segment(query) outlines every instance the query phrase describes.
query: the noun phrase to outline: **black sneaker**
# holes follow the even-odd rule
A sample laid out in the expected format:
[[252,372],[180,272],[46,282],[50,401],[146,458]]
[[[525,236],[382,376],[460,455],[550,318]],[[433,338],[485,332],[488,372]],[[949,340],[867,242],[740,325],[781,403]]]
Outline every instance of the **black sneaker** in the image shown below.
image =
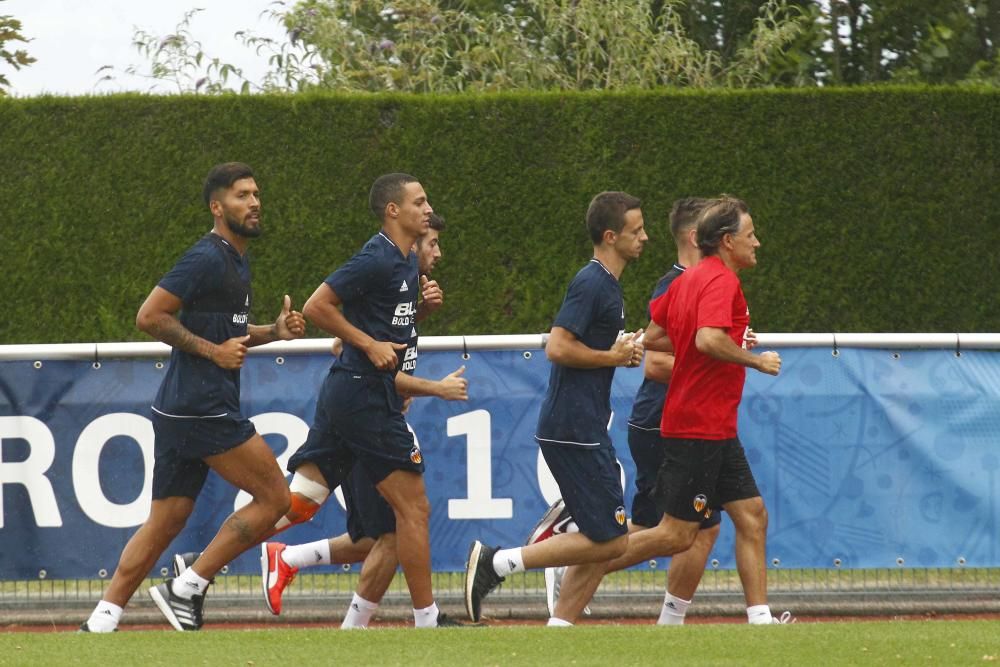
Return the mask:
[[180,631],[197,631],[203,626],[203,611],[204,595],[195,595],[190,599],[184,599],[174,594],[171,587],[173,579],[168,580],[149,589],[149,595],[174,629]]
[[[111,630],[102,632],[97,632],[91,629],[89,625],[89,618],[79,625],[80,626],[77,632],[80,633],[89,633],[100,634],[112,632],[117,632],[118,630],[117,626]],[[108,610],[104,610],[101,614],[111,615],[111,612]]]
[[[76,633],[91,633],[93,632],[88,625],[88,621],[84,621],[80,626]],[[110,632],[118,632],[118,628],[116,627]],[[93,634],[98,634],[97,632]]]
[[[202,552],[187,552],[183,553],[174,554],[172,568],[173,566],[173,573],[175,578],[180,576],[183,572],[191,567],[197,560],[200,556]],[[209,584],[214,584],[214,577],[209,580]],[[223,573],[225,573],[226,568],[223,568]]]
[[498,551],[499,547],[491,548],[475,540],[471,545],[467,562],[467,566],[465,586],[465,598],[466,608],[469,618],[474,622],[480,622],[482,600],[505,579],[497,574],[492,563],[494,554]]
[[446,627],[479,627],[481,624],[472,624],[463,622],[453,618],[442,612],[439,612],[437,623],[437,627],[441,628]]
[[174,554],[173,561],[173,573],[175,578],[180,576],[185,570],[191,567],[200,555],[200,552],[188,552],[182,553]]

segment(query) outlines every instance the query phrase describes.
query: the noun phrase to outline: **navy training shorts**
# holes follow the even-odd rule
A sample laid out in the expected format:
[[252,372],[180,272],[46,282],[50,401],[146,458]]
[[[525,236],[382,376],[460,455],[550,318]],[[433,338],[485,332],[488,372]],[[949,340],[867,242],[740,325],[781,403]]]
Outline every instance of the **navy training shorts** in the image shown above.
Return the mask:
[[363,466],[373,484],[378,484],[395,470],[404,470],[422,474],[424,470],[422,455],[398,407],[399,403],[392,377],[385,375],[359,375],[335,366],[324,380],[317,402],[314,420],[304,444],[289,460],[288,469],[292,472],[305,462],[314,463],[323,475],[329,489],[333,489],[342,483],[356,462]]
[[621,481],[621,469],[616,459],[614,448],[609,445],[586,447],[539,442],[543,457],[559,488],[567,509],[579,528],[580,532],[594,542],[606,542],[627,533],[626,517]]
[[154,435],[154,465],[152,481],[152,499],[157,500],[173,497],[197,498],[205,482],[210,467],[202,459],[234,449],[251,439],[257,433],[253,423],[239,413],[210,418],[168,417],[153,411],[152,416]]

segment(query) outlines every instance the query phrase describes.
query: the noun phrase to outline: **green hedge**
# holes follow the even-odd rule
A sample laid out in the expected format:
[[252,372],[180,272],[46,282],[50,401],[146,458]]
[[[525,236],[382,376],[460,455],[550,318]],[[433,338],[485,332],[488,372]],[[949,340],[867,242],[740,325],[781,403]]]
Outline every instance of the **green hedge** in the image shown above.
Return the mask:
[[134,326],[135,311],[158,279],[212,222],[199,197],[203,176],[215,162],[240,159],[254,166],[263,192],[265,236],[253,244],[257,322],[272,320],[286,290],[299,306],[328,273],[354,252],[378,227],[366,208],[367,189],[376,175],[405,170],[421,178],[436,209],[448,219],[438,277],[446,291],[446,308],[423,328],[425,334],[529,333],[548,330],[569,280],[591,253],[582,221],[590,197],[600,190],[623,189],[641,197],[651,240],[644,255],[623,274],[629,328],[643,326],[647,293],[674,257],[664,220],[672,200],[681,196],[733,193],[749,201],[762,244],[758,267],[743,276],[756,330],[763,331],[999,331],[997,288],[1000,265],[1000,192],[997,169],[1000,93],[976,89],[852,89],[831,90],[601,94],[515,94],[455,97],[298,95],[294,96],[37,98],[0,100],[0,343],[143,340]]

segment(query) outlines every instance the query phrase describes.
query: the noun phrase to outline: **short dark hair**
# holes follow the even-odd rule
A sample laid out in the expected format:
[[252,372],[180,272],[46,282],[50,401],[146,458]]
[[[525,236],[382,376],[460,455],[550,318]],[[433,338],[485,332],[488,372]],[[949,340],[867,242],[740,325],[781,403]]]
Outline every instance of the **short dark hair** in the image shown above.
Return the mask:
[[673,204],[669,216],[670,232],[676,244],[680,246],[683,233],[696,226],[700,215],[714,200],[698,197],[687,197],[676,200]]
[[604,233],[607,229],[619,234],[624,225],[624,217],[627,211],[640,208],[641,202],[638,198],[621,191],[609,191],[600,193],[593,198],[588,208],[586,216],[586,223],[589,234],[594,245],[599,245]]
[[419,181],[415,177],[405,173],[390,173],[378,177],[372,185],[369,195],[369,206],[371,211],[380,221],[384,220],[386,206],[391,202],[400,204],[405,184]]
[[[429,228],[439,232],[445,228],[445,219],[433,211],[429,217]],[[416,237],[416,243],[418,248],[422,248],[426,235]]]
[[429,228],[439,231],[443,230],[446,226],[444,218],[436,213],[432,212],[429,217]]
[[236,181],[246,178],[254,178],[253,170],[246,164],[241,162],[228,162],[215,165],[208,174],[203,185],[203,198],[206,205],[210,204],[212,197],[217,190],[230,188]]
[[697,245],[705,257],[717,254],[723,238],[726,234],[734,234],[738,232],[740,226],[742,215],[750,212],[745,202],[737,198],[727,195],[723,195],[705,208],[698,220],[697,237]]

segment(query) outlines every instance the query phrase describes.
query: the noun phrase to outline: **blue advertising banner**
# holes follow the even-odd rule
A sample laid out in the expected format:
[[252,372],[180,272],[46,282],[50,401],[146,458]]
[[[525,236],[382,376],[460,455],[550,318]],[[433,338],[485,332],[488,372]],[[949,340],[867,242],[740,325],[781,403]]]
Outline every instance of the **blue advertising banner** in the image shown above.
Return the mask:
[[[779,378],[749,371],[740,417],[740,434],[769,511],[768,558],[785,567],[910,567],[1000,567],[1000,353],[985,351],[840,349],[794,348],[780,350],[784,363]],[[0,579],[91,578],[114,571],[121,548],[146,517],[150,501],[153,437],[148,408],[165,370],[155,359],[102,361],[0,362]],[[417,398],[407,418],[424,453],[428,494],[432,505],[431,536],[434,570],[460,571],[471,539],[502,545],[519,544],[558,492],[532,438],[550,366],[541,350],[526,351],[473,351],[467,360],[458,352],[421,352],[419,375],[437,379],[465,364],[470,385],[468,403]],[[283,464],[305,439],[319,386],[331,360],[325,355],[249,356],[243,372],[243,407]],[[157,565],[165,568],[173,551],[197,550],[206,545],[226,517],[247,499],[212,474],[186,528]],[[623,468],[627,508],[633,495],[634,469],[626,443],[626,422],[642,370],[620,368],[615,376],[611,431]],[[291,544],[343,533],[345,512],[333,496],[312,522],[289,529],[278,538]],[[734,567],[732,525],[726,519],[713,555],[724,569]],[[258,572],[254,550],[233,562],[230,572]]]

